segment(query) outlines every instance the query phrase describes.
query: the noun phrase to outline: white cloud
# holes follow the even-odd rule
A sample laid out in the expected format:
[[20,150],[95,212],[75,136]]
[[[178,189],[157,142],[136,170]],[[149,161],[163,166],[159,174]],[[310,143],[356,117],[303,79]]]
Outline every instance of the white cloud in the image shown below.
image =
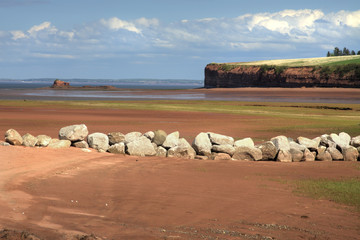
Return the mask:
[[61,54],[57,54],[41,53],[34,53],[33,55],[34,57],[45,58],[52,58],[69,59],[73,59],[76,57],[72,55]]
[[136,32],[134,33],[140,34],[141,32],[133,23],[126,21],[120,19],[116,17],[114,17],[107,20],[103,19],[100,20],[101,24],[102,24],[112,30],[118,30],[123,29],[132,32]]
[[356,28],[360,27],[360,10],[355,12],[349,13],[347,14],[345,23],[349,26],[352,27]]
[[26,36],[24,32],[20,31],[12,31],[10,32],[12,35],[12,39],[15,40],[24,38],[28,38],[27,34]]
[[50,22],[44,22],[39,25],[35,25],[28,30],[28,33],[31,35],[36,35],[37,33],[38,32],[46,30],[49,33],[54,34],[58,31],[56,27],[53,26],[52,27]]
[[324,16],[324,13],[319,10],[313,10],[306,9],[302,10],[285,10],[280,12],[274,13],[263,13],[252,15],[245,15],[247,16],[239,19],[250,19],[247,25],[249,30],[251,31],[255,28],[259,27],[263,27],[271,31],[278,32],[282,34],[286,34],[290,36],[294,36],[293,32],[297,32],[306,35],[308,35],[315,31],[315,27],[316,21]]

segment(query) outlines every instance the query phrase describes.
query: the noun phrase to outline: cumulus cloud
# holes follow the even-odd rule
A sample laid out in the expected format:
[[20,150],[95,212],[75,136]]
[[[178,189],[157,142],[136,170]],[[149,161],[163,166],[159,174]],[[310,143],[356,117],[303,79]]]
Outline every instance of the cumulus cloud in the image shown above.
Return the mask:
[[12,39],[15,40],[24,38],[28,38],[27,34],[26,36],[24,32],[20,31],[12,31],[10,32],[12,35]]
[[[168,56],[167,53],[200,56],[217,55],[222,56],[227,52],[237,52],[262,51],[266,48],[268,52],[295,52],[301,49],[318,49],[318,51],[325,49],[331,50],[335,46],[344,46],[348,42],[360,42],[360,10],[351,12],[347,11],[326,14],[320,10],[302,9],[304,10],[286,10],[270,13],[247,14],[232,18],[207,18],[187,20],[187,19],[169,23],[163,22],[155,18],[142,18],[131,20],[126,20],[116,17],[103,19],[90,23],[77,24],[73,29],[59,29],[50,22],[46,21],[26,29],[7,31],[0,30],[0,46],[15,46],[14,51],[20,48],[26,49],[30,52],[42,52],[37,54],[27,55],[40,58],[61,58],[70,59],[74,56],[86,58],[102,58],[111,56],[111,58],[131,53],[135,56]],[[153,55],[148,53],[160,53]],[[11,50],[7,49],[10,55]]]
[[140,34],[142,32],[131,22],[125,21],[120,19],[116,17],[114,17],[107,20],[103,19],[101,19],[100,23],[112,30],[118,30],[123,29],[128,31],[133,32]]

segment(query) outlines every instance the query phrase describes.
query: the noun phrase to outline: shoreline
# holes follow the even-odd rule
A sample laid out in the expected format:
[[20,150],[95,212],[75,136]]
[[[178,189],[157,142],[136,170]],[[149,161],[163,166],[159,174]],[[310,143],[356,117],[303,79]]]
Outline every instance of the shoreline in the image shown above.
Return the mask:
[[214,88],[208,89],[204,88],[192,89],[163,89],[159,90],[149,89],[132,89],[118,88],[109,90],[89,89],[85,88],[79,89],[62,89],[43,88],[39,89],[0,89],[0,100],[67,100],[71,101],[78,100],[147,100],[194,100],[217,101],[234,101],[257,102],[295,102],[318,103],[333,103],[356,104],[360,104],[360,89],[354,88]]

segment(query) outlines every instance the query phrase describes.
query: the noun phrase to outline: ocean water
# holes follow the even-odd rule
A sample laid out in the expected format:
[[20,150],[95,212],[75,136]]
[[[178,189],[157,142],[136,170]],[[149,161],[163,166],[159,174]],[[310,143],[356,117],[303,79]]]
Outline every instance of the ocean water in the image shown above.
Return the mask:
[[[120,79],[116,80],[110,79],[64,79],[63,81],[69,82],[71,86],[101,86],[108,85],[113,86],[118,88],[135,89],[191,89],[200,88],[204,86],[203,80],[190,80],[168,79]],[[33,89],[37,88],[48,87],[52,85],[55,79],[32,79],[20,80],[4,79],[0,79],[0,89]]]

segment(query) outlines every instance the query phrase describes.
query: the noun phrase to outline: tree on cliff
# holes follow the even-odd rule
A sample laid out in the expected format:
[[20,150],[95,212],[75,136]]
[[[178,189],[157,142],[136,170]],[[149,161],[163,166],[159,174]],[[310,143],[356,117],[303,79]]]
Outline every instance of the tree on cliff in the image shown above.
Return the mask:
[[[335,47],[333,51],[333,53],[327,52],[327,57],[334,56],[340,56],[355,55],[355,51],[353,50],[351,51],[345,47],[341,50],[337,47]],[[360,55],[360,49],[357,53],[357,55]]]

